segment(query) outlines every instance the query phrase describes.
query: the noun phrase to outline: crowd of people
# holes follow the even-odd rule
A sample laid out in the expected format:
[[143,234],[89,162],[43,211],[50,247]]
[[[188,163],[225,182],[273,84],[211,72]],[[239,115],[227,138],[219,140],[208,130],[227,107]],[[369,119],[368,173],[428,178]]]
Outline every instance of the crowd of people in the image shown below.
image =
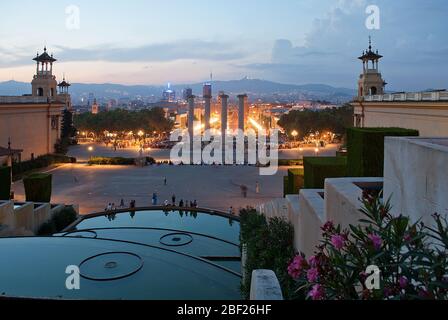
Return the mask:
[[[197,200],[185,200],[181,199],[177,203],[177,199],[174,193],[171,198],[171,201],[167,200],[163,202],[162,206],[168,207],[187,208],[198,208],[198,204]],[[130,200],[128,207],[125,203],[124,199],[121,199],[119,205],[117,206],[113,203],[109,203],[105,208],[105,212],[113,212],[118,210],[129,209],[136,209],[136,200]],[[159,197],[157,191],[153,191],[151,198],[151,202],[152,206],[159,206]],[[247,197],[248,187],[245,185],[240,185],[241,192],[243,197],[245,198]],[[258,194],[260,193],[260,185],[257,180],[255,187],[255,193]],[[231,206],[227,212],[231,215],[235,215],[235,209]],[[167,178],[164,176],[163,181],[164,186],[168,185],[167,184]]]

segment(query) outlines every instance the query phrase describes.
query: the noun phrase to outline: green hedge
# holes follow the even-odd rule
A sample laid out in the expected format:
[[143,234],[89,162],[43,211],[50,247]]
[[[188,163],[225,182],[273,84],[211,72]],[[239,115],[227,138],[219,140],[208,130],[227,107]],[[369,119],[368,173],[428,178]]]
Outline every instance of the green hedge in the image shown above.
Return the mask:
[[25,187],[26,201],[33,202],[40,202],[47,203],[51,202],[52,184],[52,175],[43,173],[34,173],[22,179]]
[[110,158],[106,157],[92,157],[88,162],[89,165],[135,165],[135,159],[131,158],[114,157]]
[[0,200],[8,200],[10,199],[11,185],[11,171],[10,167],[0,167]]
[[288,172],[288,188],[292,193],[290,194],[298,194],[300,190],[304,187],[304,169],[302,168],[298,168],[296,169],[289,169]]
[[43,155],[45,156],[40,156],[32,160],[27,161],[23,161],[19,163],[13,163],[13,176],[17,176],[30,171],[47,167],[54,164],[63,163],[76,163],[76,158],[62,155]]
[[53,215],[51,219],[40,227],[37,234],[40,236],[48,236],[62,231],[76,220],[78,216],[75,210],[72,206],[66,206],[63,210]]
[[288,176],[284,176],[283,179],[283,197],[286,197],[286,195],[291,194],[291,190],[289,189],[289,185]]
[[414,130],[399,128],[347,128],[347,139],[348,157],[347,161],[348,169],[348,175],[354,177],[383,177],[384,171],[384,139],[388,136],[418,136],[419,134],[418,130]]
[[294,236],[294,230],[291,224],[279,218],[274,218],[266,220],[265,216],[258,213],[252,209],[245,209],[240,212],[241,222],[240,221],[241,230],[241,243],[246,249],[245,277],[241,287],[243,297],[249,299],[251,276],[253,270],[264,269],[273,270],[277,276],[282,289],[282,293],[286,299],[291,299],[295,297],[294,288],[294,282],[287,273],[287,268],[295,253],[293,242]]
[[281,166],[302,166],[303,164],[303,159],[279,159],[278,161],[278,165]]
[[323,189],[324,187],[325,179],[330,178],[338,178],[347,176],[347,159],[344,157],[304,157],[304,189]]

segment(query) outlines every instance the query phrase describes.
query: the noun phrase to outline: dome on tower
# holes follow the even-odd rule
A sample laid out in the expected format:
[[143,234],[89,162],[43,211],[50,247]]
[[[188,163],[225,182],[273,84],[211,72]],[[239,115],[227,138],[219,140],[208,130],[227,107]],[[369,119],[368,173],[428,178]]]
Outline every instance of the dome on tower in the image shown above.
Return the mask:
[[36,58],[32,59],[35,61],[40,62],[49,62],[51,63],[57,61],[57,59],[53,58],[53,55],[49,55],[47,52],[47,48],[45,47],[44,46],[44,51],[41,55],[37,54]]

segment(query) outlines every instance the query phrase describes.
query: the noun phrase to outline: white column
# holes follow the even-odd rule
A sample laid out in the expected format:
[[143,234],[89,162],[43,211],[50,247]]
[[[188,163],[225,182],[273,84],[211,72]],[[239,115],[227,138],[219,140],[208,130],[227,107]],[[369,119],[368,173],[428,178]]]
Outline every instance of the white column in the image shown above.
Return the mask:
[[195,102],[195,97],[196,96],[192,95],[188,97],[189,110],[188,108],[188,130],[190,141],[190,160],[192,164],[193,158],[193,148],[194,128],[194,122]]
[[222,104],[221,115],[221,130],[223,139],[227,131],[228,113],[228,100],[229,96],[224,94],[220,96]]
[[238,115],[238,129],[243,131],[244,133],[245,129],[245,106],[247,95],[243,94],[242,95],[238,95],[239,102]]
[[227,131],[228,113],[228,100],[229,96],[224,94],[220,96],[222,105],[221,112],[221,129],[222,147],[223,165],[225,162],[225,140]]
[[205,102],[205,112],[204,116],[205,120],[205,129],[206,131],[210,129],[210,125],[211,109],[211,101],[212,97],[210,96],[204,96]]

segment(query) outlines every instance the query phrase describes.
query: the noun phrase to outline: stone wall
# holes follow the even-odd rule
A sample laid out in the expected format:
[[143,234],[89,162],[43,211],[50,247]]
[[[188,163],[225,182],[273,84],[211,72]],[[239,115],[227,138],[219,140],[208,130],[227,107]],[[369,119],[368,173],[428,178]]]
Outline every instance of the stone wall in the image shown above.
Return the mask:
[[[54,152],[54,146],[60,136],[62,104],[28,104],[21,105],[7,104],[0,104],[0,146],[8,147],[8,139],[10,136],[13,149],[23,149],[21,161],[29,160],[33,153],[35,157]],[[55,116],[56,122],[53,128],[51,118]]]
[[[448,136],[448,102],[430,102],[422,103],[404,102],[400,103],[394,102],[363,102],[365,115],[364,122],[364,127],[398,127],[419,130],[421,136]],[[362,108],[355,102],[355,114],[362,115]]]
[[362,200],[363,189],[354,183],[382,183],[384,179],[378,178],[340,178],[336,179],[326,179],[325,184],[325,221],[331,221],[336,224],[339,224],[346,229],[351,224],[356,225],[363,216],[359,211],[362,205],[361,198]]
[[402,214],[410,217],[415,222],[421,220],[427,224],[432,222],[431,216],[435,213],[448,215],[448,138],[409,138],[387,137],[385,141],[385,163],[384,196],[391,199],[392,211],[395,215]]

